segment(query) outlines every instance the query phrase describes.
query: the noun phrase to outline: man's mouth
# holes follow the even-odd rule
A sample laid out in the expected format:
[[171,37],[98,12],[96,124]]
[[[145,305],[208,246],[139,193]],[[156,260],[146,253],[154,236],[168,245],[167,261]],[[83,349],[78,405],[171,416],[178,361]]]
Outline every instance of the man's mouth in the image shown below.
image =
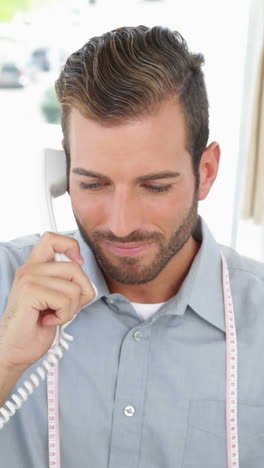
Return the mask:
[[144,251],[151,246],[152,243],[145,243],[141,244],[137,243],[129,243],[125,244],[111,243],[107,241],[106,240],[105,244],[107,248],[111,250],[111,251],[120,255],[126,255],[133,256],[138,254]]

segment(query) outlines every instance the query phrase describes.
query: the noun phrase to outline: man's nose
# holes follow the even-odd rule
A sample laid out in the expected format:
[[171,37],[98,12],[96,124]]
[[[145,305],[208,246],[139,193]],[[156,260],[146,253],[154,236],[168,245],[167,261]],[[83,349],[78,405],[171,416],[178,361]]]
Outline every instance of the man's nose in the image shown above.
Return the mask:
[[143,209],[140,204],[139,198],[134,194],[127,190],[116,190],[112,197],[110,202],[108,206],[107,221],[106,223],[109,230],[118,237],[123,238],[127,236],[134,231],[140,230],[144,222],[144,214]]

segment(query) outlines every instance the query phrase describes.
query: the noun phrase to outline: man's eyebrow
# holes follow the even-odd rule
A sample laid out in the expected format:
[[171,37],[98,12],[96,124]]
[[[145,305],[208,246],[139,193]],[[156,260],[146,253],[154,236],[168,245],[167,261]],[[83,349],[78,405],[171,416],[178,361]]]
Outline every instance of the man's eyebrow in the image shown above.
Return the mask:
[[90,170],[89,171],[85,169],[81,168],[73,168],[72,171],[72,173],[74,173],[78,175],[84,176],[97,178],[101,179],[105,179],[110,180],[107,176],[100,173],[95,172]]
[[[166,171],[161,171],[163,172],[155,173],[150,173],[136,178],[135,181],[138,182],[150,180],[154,180],[167,178],[171,178],[180,176],[180,172]],[[97,179],[111,180],[109,177],[103,174],[89,170],[88,170],[81,168],[72,168],[72,173],[83,176],[90,177],[99,178]]]
[[153,173],[147,174],[143,176],[136,178],[136,181],[141,182],[139,181],[154,180],[168,178],[172,178],[180,176],[180,174],[179,172],[167,171],[163,171],[158,173]]

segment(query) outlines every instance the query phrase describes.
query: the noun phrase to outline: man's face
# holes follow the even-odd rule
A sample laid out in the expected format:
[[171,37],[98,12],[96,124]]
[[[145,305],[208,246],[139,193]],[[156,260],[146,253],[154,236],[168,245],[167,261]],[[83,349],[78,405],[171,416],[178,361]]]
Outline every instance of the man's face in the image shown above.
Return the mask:
[[[143,284],[155,278],[176,259],[175,255],[182,250],[191,238],[192,229],[197,218],[198,198],[198,191],[195,192],[195,178],[193,173],[190,154],[185,150],[186,145],[184,116],[179,106],[175,100],[164,102],[158,112],[139,121],[109,128],[100,125],[83,117],[76,109],[72,109],[70,120],[70,132],[69,136],[71,157],[70,192],[73,212],[82,237],[93,251],[105,276],[120,283],[127,284]],[[88,175],[81,175],[85,170]]]

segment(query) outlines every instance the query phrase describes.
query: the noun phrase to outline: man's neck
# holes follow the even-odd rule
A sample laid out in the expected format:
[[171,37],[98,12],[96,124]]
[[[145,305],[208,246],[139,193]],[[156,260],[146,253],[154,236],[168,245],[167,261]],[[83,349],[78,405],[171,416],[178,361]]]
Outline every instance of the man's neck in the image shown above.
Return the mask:
[[153,280],[147,283],[140,285],[129,285],[120,283],[110,278],[105,277],[109,290],[111,294],[118,293],[124,295],[129,301],[133,302],[153,304],[165,302],[175,295],[176,295],[189,271],[194,259],[198,252],[201,245],[198,241],[191,237],[182,249],[170,261],[161,273]]

